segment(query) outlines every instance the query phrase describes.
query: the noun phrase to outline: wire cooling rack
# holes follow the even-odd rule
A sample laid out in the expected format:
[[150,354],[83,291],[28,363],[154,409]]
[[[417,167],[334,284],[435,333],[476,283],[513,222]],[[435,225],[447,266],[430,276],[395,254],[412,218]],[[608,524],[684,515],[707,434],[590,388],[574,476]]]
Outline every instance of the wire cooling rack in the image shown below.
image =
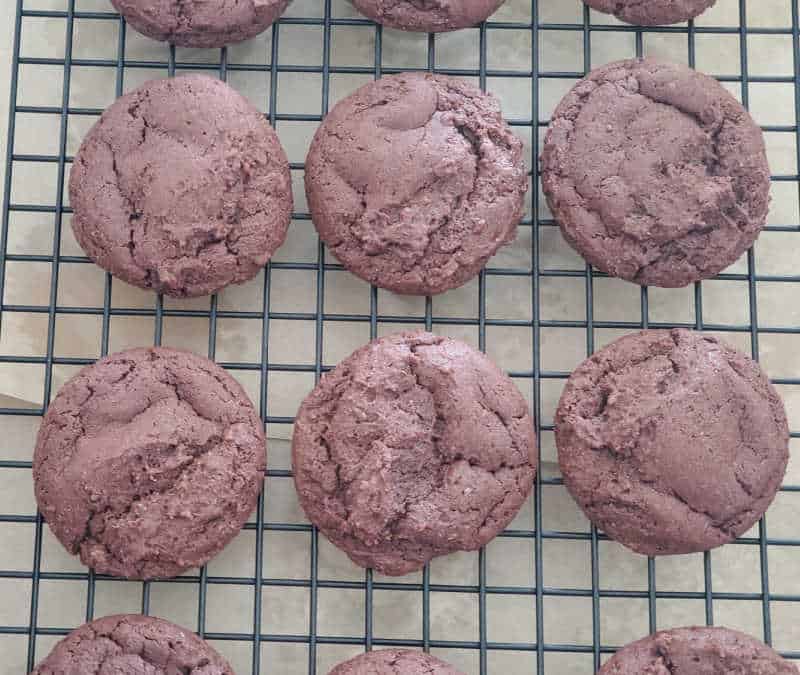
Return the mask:
[[[684,326],[723,333],[757,357],[769,354],[768,370],[789,404],[793,447],[800,436],[798,348],[800,344],[798,174],[800,155],[800,23],[797,0],[719,0],[735,17],[717,26],[712,19],[685,26],[645,29],[617,24],[577,7],[571,20],[554,19],[553,7],[574,0],[509,0],[507,8],[474,31],[453,58],[451,36],[401,36],[358,17],[343,0],[299,0],[264,39],[258,58],[240,59],[236,48],[198,52],[149,45],[144,51],[128,49],[139,37],[101,0],[17,0],[0,251],[0,381],[22,371],[37,394],[30,403],[6,397],[0,453],[0,671],[28,672],[61,635],[110,609],[158,613],[191,626],[232,659],[240,673],[325,673],[332,663],[366,648],[406,646],[434,651],[472,673],[591,673],[621,644],[654,630],[683,623],[735,624],[775,645],[787,658],[800,659],[800,532],[800,484],[785,484],[769,517],[735,545],[682,561],[640,559],[616,547],[575,513],[552,462],[541,470],[529,510],[484,552],[462,555],[450,570],[436,562],[418,576],[389,580],[325,558],[336,553],[296,511],[269,503],[273,494],[292,494],[286,450],[293,410],[281,397],[293,377],[304,391],[339,359],[327,351],[329,329],[358,327],[359,342],[408,324],[466,336],[504,365],[532,401],[544,460],[553,460],[551,409],[571,366],[613,336],[643,327]],[[729,50],[728,66],[718,76],[749,105],[759,94],[769,144],[782,158],[772,182],[778,208],[754,252],[717,279],[674,294],[619,284],[586,267],[563,244],[532,178],[531,205],[513,258],[496,258],[454,305],[433,299],[399,304],[374,288],[364,290],[362,310],[349,308],[342,269],[317,241],[301,194],[302,152],[290,152],[297,203],[292,230],[313,237],[303,255],[291,244],[250,287],[255,304],[211,300],[181,304],[147,295],[139,305],[118,300],[121,283],[97,274],[91,296],[68,294],[77,270],[95,269],[66,243],[70,213],[65,190],[73,125],[86,129],[104,107],[77,100],[74,81],[112,73],[115,96],[144,79],[199,69],[236,83],[239,76],[259,82],[260,105],[284,141],[303,124],[306,141],[337,96],[335,83],[351,76],[359,82],[413,67],[468,77],[515,100],[509,121],[537,158],[547,118],[544,91],[563,91],[597,63],[598,44],[623,46],[619,56],[650,53],[669,42],[693,67],[707,50]],[[272,441],[266,493],[236,548],[236,565],[207,569],[166,582],[125,582],[92,574],[59,555],[31,498],[17,499],[14,487],[30,482],[30,451],[37,424],[60,381],[83,365],[125,343],[124,334],[144,330],[156,345],[166,339],[171,324],[184,321],[198,328],[211,358],[219,357],[231,322],[250,322],[257,336],[239,356],[226,348],[221,364],[249,384]],[[59,332],[67,322],[94,327],[95,352],[75,354],[60,345]],[[65,40],[57,56],[30,53],[25,42],[46,24]],[[295,80],[310,91],[305,107],[281,106],[283,91]],[[752,65],[754,53],[769,44],[782,45],[785,64]],[[13,341],[23,319],[39,327],[40,334],[24,349]],[[503,45],[528,50],[522,68],[502,63]],[[273,336],[286,329],[297,343],[297,356],[274,348]],[[19,141],[21,132],[44,121],[50,131],[34,134],[46,149]],[[349,40],[368,45],[357,63],[341,62]],[[33,82],[48,90],[51,100],[28,100],[21,90]],[[771,118],[769,112],[779,97],[789,97],[789,118]],[[296,559],[280,541],[293,536],[302,546]],[[553,53],[577,55],[572,68],[562,68]],[[280,298],[289,288],[302,300],[287,308]],[[35,292],[20,298],[13,290],[27,279]],[[114,36],[85,45],[91,30]],[[414,63],[398,62],[399,43]],[[286,43],[300,40],[301,47],[285,53]],[[789,482],[800,483],[800,473],[790,470]],[[577,566],[576,579],[559,573]],[[299,358],[303,344],[312,356]],[[30,227],[37,236],[19,236]]]

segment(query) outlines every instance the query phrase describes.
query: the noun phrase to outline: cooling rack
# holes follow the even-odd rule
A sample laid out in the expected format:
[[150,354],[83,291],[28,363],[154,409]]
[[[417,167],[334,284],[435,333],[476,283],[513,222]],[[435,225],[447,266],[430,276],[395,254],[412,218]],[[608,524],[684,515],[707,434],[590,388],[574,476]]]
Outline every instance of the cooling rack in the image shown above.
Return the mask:
[[[646,560],[627,553],[588,525],[566,496],[553,459],[552,409],[571,366],[613,337],[644,327],[684,326],[721,334],[762,360],[788,404],[794,453],[800,433],[799,197],[800,20],[797,0],[722,0],[706,17],[688,25],[647,29],[618,24],[570,0],[510,0],[487,24],[452,35],[406,35],[384,29],[358,16],[344,0],[297,0],[284,18],[247,47],[195,52],[157,45],[135,34],[104,0],[17,0],[0,256],[0,382],[14,381],[29,395],[1,390],[0,491],[0,646],[4,672],[28,672],[57,639],[85,620],[116,611],[140,611],[178,620],[211,641],[244,673],[324,673],[335,662],[365,649],[400,645],[433,651],[472,673],[593,673],[609,652],[650,631],[684,623],[728,624],[745,629],[800,661],[800,470],[793,465],[768,517],[738,542],[715,552],[679,559]],[[716,279],[674,293],[619,283],[587,267],[564,244],[539,192],[537,171],[531,171],[530,207],[514,248],[494,258],[476,282],[443,298],[402,300],[351,279],[316,239],[302,194],[302,161],[309,138],[331,104],[356,86],[387,73],[420,68],[465,77],[500,95],[511,126],[525,140],[533,167],[554,101],[593,66],[616,57],[665,52],[700,69],[716,56],[727,64],[716,75],[753,109],[766,134],[773,168],[773,215],[755,250]],[[417,576],[389,579],[350,566],[304,519],[293,500],[287,448],[296,403],[348,350],[380,334],[412,325],[466,338],[497,359],[528,397],[536,416],[543,463],[533,497],[518,519],[488,549],[435,562]],[[94,575],[59,553],[29,494],[32,440],[47,403],[65,377],[101,355],[132,344],[180,341],[218,361],[244,383],[257,405],[270,438],[270,469],[257,513],[220,563],[166,582],[127,582]],[[243,89],[261,107],[289,150],[295,188],[295,212],[288,244],[248,288],[199,301],[177,302],[134,293],[94,268],[70,239],[67,177],[79,138],[112,99],[143,80],[191,70],[211,73]],[[93,346],[73,349],[79,337]]]

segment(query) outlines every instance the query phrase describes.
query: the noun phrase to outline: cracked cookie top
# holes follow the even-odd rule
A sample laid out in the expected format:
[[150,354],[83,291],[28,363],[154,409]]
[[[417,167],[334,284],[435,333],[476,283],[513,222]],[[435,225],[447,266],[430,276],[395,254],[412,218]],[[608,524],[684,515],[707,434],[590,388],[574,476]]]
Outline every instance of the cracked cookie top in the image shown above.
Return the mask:
[[292,451],[295,482],[301,504],[310,520],[357,564],[391,575],[401,575],[421,568],[433,557],[461,550],[474,550],[486,544],[509,524],[531,491],[536,469],[535,434],[527,403],[512,381],[481,353],[459,341],[421,332],[396,334],[375,340],[352,354],[326,375],[302,404],[295,423]]
[[411,650],[385,649],[365,653],[339,664],[330,671],[328,675],[464,675],[452,666],[439,659],[422,652]]
[[170,675],[178,673],[185,675],[234,675],[231,666],[207,643],[193,633],[162,619],[140,615],[118,615],[101,618],[77,628],[57,644],[50,653],[34,670],[30,675],[110,675],[115,672],[129,675]]
[[291,215],[292,195],[288,161],[275,133],[257,109],[225,83],[202,75],[189,75],[176,78],[150,81],[117,100],[103,114],[83,142],[73,164],[70,181],[70,198],[74,212],[72,224],[76,239],[94,262],[130,284],[179,297],[208,295],[234,283],[242,283],[254,277],[284,241]]
[[708,550],[741,536],[761,518],[779,489],[787,466],[789,435],[785,409],[777,393],[756,362],[713,337],[678,328],[671,331],[644,331],[616,340],[581,364],[569,378],[556,412],[555,423],[559,461],[566,486],[591,521],[615,540],[636,551],[646,555],[683,554]]
[[498,9],[505,0],[352,0],[358,10],[370,18],[386,26],[406,31],[442,32],[472,27],[485,20]]
[[713,78],[681,66],[648,59],[615,62],[596,70],[577,84],[557,107],[547,134],[542,157],[543,188],[548,202],[565,238],[590,264],[611,275],[644,285],[679,287],[714,276],[737,260],[755,241],[765,223],[768,209],[770,178],[762,132],[738,101]]
[[612,14],[622,21],[636,25],[651,26],[674,24],[687,21],[698,16],[715,4],[717,0],[583,0],[589,7],[608,14]]
[[744,633],[720,627],[686,627],[659,632],[624,647],[603,665],[598,675],[680,675],[722,673],[742,675],[798,675],[797,668],[764,643]]
[[240,385],[218,365],[193,353],[166,348],[133,349],[111,355],[84,369],[62,387],[48,409],[38,435],[33,464],[36,499],[46,522],[63,545],[97,573],[140,579],[174,577],[213,558],[241,529],[255,507],[262,486],[266,460],[264,434],[260,419]]
[[151,38],[184,47],[214,48],[240,42],[256,36],[268,28],[288,7],[290,0],[111,0],[113,5],[137,31]]
[[461,285],[476,275],[498,248],[514,239],[523,211],[527,180],[522,157],[522,144],[507,128],[495,98],[462,81],[445,76],[418,73],[388,76],[361,88],[335,106],[316,133],[307,158],[305,180],[312,217],[322,239],[347,269],[369,282],[396,292],[421,295],[436,294]]

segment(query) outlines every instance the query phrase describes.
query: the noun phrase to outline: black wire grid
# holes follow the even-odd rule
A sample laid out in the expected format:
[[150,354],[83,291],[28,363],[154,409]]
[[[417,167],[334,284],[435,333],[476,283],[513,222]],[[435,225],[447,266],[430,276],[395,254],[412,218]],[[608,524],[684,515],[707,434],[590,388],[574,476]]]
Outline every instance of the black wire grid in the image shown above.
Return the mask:
[[[52,398],[54,366],[81,366],[92,359],[56,357],[54,339],[57,316],[69,315],[102,317],[100,354],[108,353],[111,317],[138,317],[155,321],[154,344],[161,344],[165,316],[208,320],[208,356],[215,358],[218,318],[256,319],[262,324],[259,362],[222,362],[228,370],[250,371],[260,377],[259,410],[266,425],[290,425],[293,418],[270,415],[269,372],[313,373],[315,379],[334,364],[322,363],[325,321],[368,323],[370,337],[377,336],[379,324],[413,324],[443,330],[452,325],[477,327],[479,347],[486,348],[487,326],[525,327],[531,330],[532,370],[509,373],[529,387],[541,439],[553,430],[551,425],[542,424],[542,382],[565,379],[568,373],[542,368],[541,329],[571,328],[585,331],[586,354],[595,351],[595,330],[674,326],[648,320],[648,289],[640,290],[641,322],[594,320],[593,285],[603,275],[589,269],[553,269],[541,255],[541,234],[556,225],[541,216],[536,173],[532,174],[532,214],[521,227],[533,229],[530,268],[488,268],[479,277],[477,318],[436,317],[432,300],[426,298],[424,317],[380,314],[377,289],[371,288],[369,314],[332,314],[324,309],[326,272],[341,269],[318,243],[316,262],[271,262],[263,278],[263,301],[259,311],[233,311],[219,308],[214,296],[207,310],[165,307],[160,296],[147,310],[112,306],[112,278],[106,274],[102,307],[58,305],[59,263],[90,263],[85,257],[61,255],[62,218],[71,211],[65,204],[65,180],[72,158],[67,155],[68,120],[75,116],[97,117],[102,110],[70,106],[71,67],[113,68],[116,72],[116,95],[122,94],[127,68],[166,70],[172,75],[185,69],[212,71],[224,80],[232,70],[269,74],[268,119],[280,132],[282,122],[318,122],[330,106],[330,74],[380,75],[400,70],[383,66],[383,29],[363,19],[333,17],[331,0],[321,0],[320,18],[285,18],[273,26],[270,53],[264,53],[264,63],[233,64],[224,48],[213,62],[180,62],[172,46],[167,62],[126,58],[126,25],[114,11],[81,11],[74,0],[65,0],[63,10],[30,9],[31,0],[17,0],[8,142],[0,246],[0,296],[4,296],[0,321],[13,312],[47,315],[46,354],[32,357],[0,354],[0,364],[38,364],[45,369],[43,402]],[[707,552],[703,559],[704,590],[695,592],[659,590],[656,586],[656,560],[647,560],[647,590],[615,590],[602,585],[598,550],[605,537],[593,529],[582,532],[547,530],[542,525],[542,487],[563,485],[561,479],[539,475],[534,496],[534,528],[509,530],[500,536],[520,539],[533,549],[535,585],[510,587],[488,585],[486,552],[478,553],[478,584],[434,584],[427,567],[419,582],[377,580],[368,570],[361,581],[326,580],[319,575],[319,534],[307,524],[270,522],[261,497],[256,521],[247,525],[255,540],[252,577],[211,576],[207,570],[167,582],[198,587],[197,628],[208,639],[252,644],[252,673],[272,672],[267,658],[262,664],[261,646],[270,643],[307,644],[307,663],[296,663],[291,672],[317,673],[317,646],[350,645],[356,650],[387,646],[474,650],[480,674],[488,673],[491,652],[512,650],[525,662],[525,672],[544,673],[551,653],[587,655],[587,673],[619,646],[601,641],[601,599],[636,599],[647,603],[649,629],[658,629],[657,600],[690,600],[704,602],[706,622],[715,622],[715,601],[744,600],[761,607],[764,640],[772,642],[772,603],[791,606],[796,640],[783,655],[800,660],[800,595],[770,593],[768,555],[772,546],[800,547],[800,533],[791,538],[770,538],[763,520],[755,535],[736,542],[759,551],[760,587],[756,592],[718,592],[712,588],[712,557]],[[740,76],[719,78],[740,84],[745,106],[750,83],[783,83],[794,87],[795,124],[765,127],[765,131],[784,135],[800,160],[800,138],[796,120],[800,118],[800,14],[797,0],[790,0],[791,26],[748,29],[747,2],[739,0],[739,26],[686,26],[645,29],[629,26],[594,24],[587,9],[580,23],[547,23],[540,21],[539,1],[530,0],[530,22],[489,22],[479,28],[479,64],[477,69],[437,69],[437,36],[427,38],[427,69],[476,78],[485,89],[488,76],[528,79],[533,108],[529,119],[511,119],[511,125],[530,129],[534,158],[540,151],[539,131],[548,125],[539,112],[540,84],[545,80],[576,80],[590,69],[592,36],[609,30],[634,35],[636,53],[641,56],[646,34],[685,36],[689,65],[695,65],[697,35],[738,36]],[[0,635],[27,636],[27,670],[45,655],[36,646],[36,636],[62,636],[75,626],[44,627],[39,620],[40,581],[69,580],[86,583],[86,620],[94,618],[96,581],[107,579],[90,572],[53,572],[41,570],[43,523],[40,515],[0,515],[0,527],[27,522],[36,535],[30,571],[0,571],[0,578],[30,580],[30,615],[15,615],[13,624],[0,626]],[[759,358],[759,335],[800,335],[800,325],[759,325],[757,288],[760,283],[800,284],[800,275],[758,275],[754,253],[748,252],[746,272],[721,274],[719,279],[747,284],[750,320],[740,325],[713,325],[703,320],[703,284],[694,286],[695,321],[686,327],[748,335],[754,357]],[[385,590],[421,593],[421,639],[378,638],[373,629],[374,592]],[[479,631],[475,641],[431,639],[431,593],[476,594]],[[591,568],[591,589],[550,587],[544,583],[542,552],[546,540],[586,542]],[[215,633],[206,630],[207,587],[215,584],[251,587],[254,598],[251,632]],[[262,633],[262,590],[268,587],[309,589],[309,623],[305,634],[282,635]],[[310,566],[306,580],[270,578],[264,574],[265,532],[306,532],[310,541]],[[592,640],[584,644],[559,644],[545,641],[544,601],[583,597],[591,602]],[[364,631],[359,635],[323,635],[318,628],[318,589],[346,589],[364,592]],[[487,599],[493,595],[526,598],[536,623],[527,642],[500,642],[487,639]],[[315,364],[274,363],[269,354],[270,320],[315,322]],[[585,321],[541,319],[538,298],[542,279],[573,277],[585,282]],[[486,318],[487,277],[523,277],[532,288],[531,321]],[[269,306],[272,270],[304,270],[316,277],[314,312],[276,312]],[[5,299],[7,263],[44,263],[52,267],[47,305],[8,304]],[[793,76],[748,76],[748,36],[789,35],[793,52]],[[278,114],[278,73],[312,73],[321,75],[321,114]],[[15,152],[16,113],[55,116],[60,120],[58,155],[28,155]],[[530,30],[532,70],[494,70],[487,66],[487,31]],[[55,206],[14,202],[10,196],[16,168],[25,162],[57,165]],[[55,221],[51,255],[8,253],[9,221],[19,211]],[[374,65],[370,67],[337,66],[331,64],[331,34],[336,26],[361,26],[374,32]],[[61,106],[28,106],[18,104],[20,66],[63,68]],[[21,34],[28,18],[60,19],[66,26],[65,58],[39,58],[20,55]],[[278,62],[282,27],[293,25],[317,26],[323,37],[323,59],[319,67]],[[73,58],[73,39],[76,23],[88,19],[118,23],[117,58]],[[540,69],[540,40],[555,30],[582,37],[584,61],[582,72],[550,72]],[[0,471],[19,471],[19,481],[30,481],[31,461],[0,460]],[[798,246],[800,223],[770,225],[767,231],[785,233],[787,247]],[[0,408],[0,415],[40,417],[44,409]],[[140,611],[149,613],[151,584],[143,583]],[[291,480],[289,470],[269,469],[267,477]],[[798,174],[773,176],[773,180],[798,184]],[[800,378],[775,379],[778,385],[800,386]],[[784,485],[782,492],[799,493],[800,485]],[[295,221],[310,221],[309,213],[294,213]],[[292,164],[293,172],[302,171],[302,164]]]

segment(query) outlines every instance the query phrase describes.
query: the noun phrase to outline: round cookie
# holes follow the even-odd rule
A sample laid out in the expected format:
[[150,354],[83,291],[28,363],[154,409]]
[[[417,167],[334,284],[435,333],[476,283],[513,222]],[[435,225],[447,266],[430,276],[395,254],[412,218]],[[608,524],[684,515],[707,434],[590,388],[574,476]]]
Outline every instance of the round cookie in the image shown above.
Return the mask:
[[645,331],[620,338],[585,361],[570,375],[555,415],[555,435],[564,483],[589,519],[613,539],[644,555],[683,554],[708,550],[734,540],[753,526],[766,511],[780,486],[787,466],[789,434],[784,406],[774,388],[756,362],[713,337],[689,330]]
[[261,420],[240,385],[218,365],[196,354],[168,348],[138,348],[113,354],[82,370],[62,387],[48,409],[39,432],[32,464],[36,499],[46,522],[65,548],[98,573],[137,579],[168,578],[206,563],[239,533],[258,502],[265,470],[265,440]]
[[306,189],[313,220],[322,239],[348,270],[373,284],[400,293],[422,295],[437,294],[465,283],[477,274],[499,247],[513,240],[523,213],[527,179],[522,156],[522,145],[505,124],[497,100],[465,82],[442,75],[408,73],[384,78],[366,85],[336,105],[316,132],[306,163]]
[[622,21],[636,25],[653,26],[673,24],[687,21],[698,16],[715,4],[717,0],[644,0],[583,0],[589,7],[608,14],[612,14]]
[[673,673],[734,673],[738,675],[798,675],[798,669],[765,644],[750,636],[730,629],[715,627],[689,627],[674,629],[660,632],[625,646],[603,665],[597,675],[640,675],[647,672],[656,675],[669,675]]
[[490,541],[511,522],[532,489],[537,463],[534,427],[525,401],[514,383],[485,356],[462,342],[423,332],[401,333],[377,339],[353,353],[328,374],[302,404],[295,422],[292,451],[295,482],[301,505],[312,522],[356,563],[390,575],[402,575],[422,568],[433,557],[464,550],[476,550]]
[[188,75],[177,78],[150,81],[117,100],[103,114],[83,142],[73,164],[70,182],[70,198],[74,213],[72,224],[76,239],[94,262],[128,283],[178,297],[208,295],[234,283],[242,283],[254,277],[285,239],[292,208],[290,171],[286,155],[265,117],[240,94],[219,80],[200,75]]
[[422,652],[410,650],[388,649],[368,652],[335,666],[327,675],[463,675],[462,673],[443,661]]
[[214,48],[240,42],[254,37],[267,29],[288,7],[290,0],[205,0],[201,2],[181,0],[111,0],[112,4],[137,31],[151,38],[184,47]]
[[78,675],[123,673],[127,675],[156,675],[160,673],[180,673],[186,675],[234,675],[232,668],[210,645],[193,633],[162,619],[140,615],[117,615],[97,619],[74,630],[56,645],[50,653],[33,671],[30,675]]
[[351,0],[358,10],[371,19],[388,27],[409,31],[434,32],[443,32],[472,27],[484,21],[500,7],[505,0],[457,0],[441,2],[420,2],[416,0]]
[[679,65],[649,59],[620,61],[601,67],[577,84],[556,108],[545,142],[542,158],[543,187],[548,203],[566,239],[590,264],[611,275],[644,285],[679,287],[717,275],[751,247],[765,224],[769,200],[770,178],[762,132],[742,106],[713,78]]

